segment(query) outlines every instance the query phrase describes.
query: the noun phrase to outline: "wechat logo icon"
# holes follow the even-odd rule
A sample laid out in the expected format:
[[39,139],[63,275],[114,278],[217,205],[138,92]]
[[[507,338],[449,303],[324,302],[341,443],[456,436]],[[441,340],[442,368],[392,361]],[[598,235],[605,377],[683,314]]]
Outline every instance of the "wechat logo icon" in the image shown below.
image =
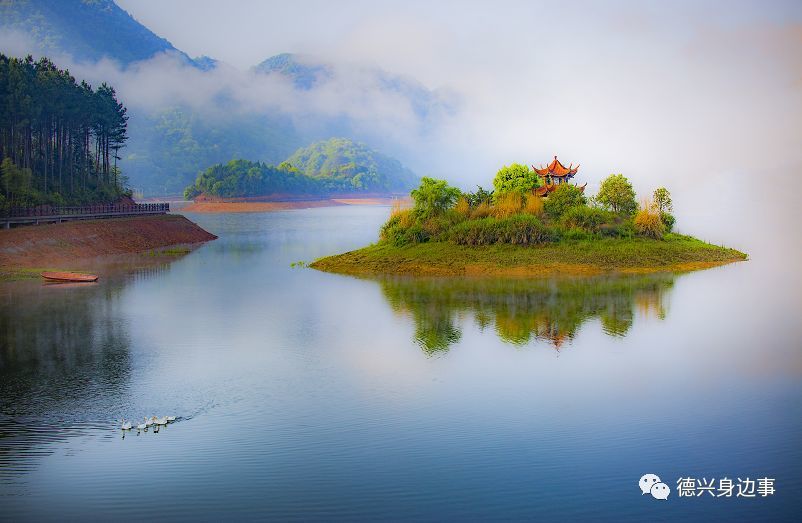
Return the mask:
[[659,476],[652,474],[644,474],[639,481],[639,486],[642,492],[642,495],[651,494],[655,499],[662,500],[666,500],[670,493],[670,487],[660,480]]

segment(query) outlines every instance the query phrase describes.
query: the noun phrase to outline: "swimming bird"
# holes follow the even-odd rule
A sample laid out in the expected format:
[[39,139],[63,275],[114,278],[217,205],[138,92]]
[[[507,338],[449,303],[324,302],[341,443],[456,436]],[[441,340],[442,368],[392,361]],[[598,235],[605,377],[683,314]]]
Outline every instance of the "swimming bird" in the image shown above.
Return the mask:
[[146,418],[146,425],[149,426],[153,425],[155,421],[155,416],[150,417],[152,418]]
[[163,416],[163,417],[155,419],[155,423],[158,425],[165,425],[167,424],[167,420],[166,417]]
[[130,430],[132,427],[132,423],[129,421],[125,421],[125,419],[122,420],[121,430]]
[[140,430],[146,430],[148,425],[147,424],[147,418],[144,418],[144,421],[141,423],[137,425],[137,429]]
[[166,421],[168,422],[172,422],[176,420],[176,416],[166,416]]

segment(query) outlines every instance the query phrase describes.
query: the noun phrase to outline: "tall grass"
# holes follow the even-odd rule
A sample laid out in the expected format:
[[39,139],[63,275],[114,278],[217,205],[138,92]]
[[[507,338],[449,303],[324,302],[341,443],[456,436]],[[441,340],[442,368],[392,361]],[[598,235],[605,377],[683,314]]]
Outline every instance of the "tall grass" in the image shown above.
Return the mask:
[[482,245],[501,244],[532,245],[553,240],[553,233],[536,217],[524,214],[519,214],[503,219],[486,218],[466,221],[456,224],[450,229],[448,238],[455,243],[462,245]]
[[659,239],[663,238],[665,231],[665,226],[655,205],[650,202],[642,202],[640,208],[634,218],[634,226],[637,233],[650,238]]
[[527,195],[525,204],[523,210],[524,213],[535,216],[539,217],[543,215],[544,211],[544,206],[543,199],[539,196],[532,194]]
[[507,218],[516,214],[520,213],[523,206],[523,196],[518,192],[508,192],[498,195],[498,196],[492,210],[492,215],[497,218]]
[[474,208],[471,214],[471,219],[478,219],[487,217],[492,214],[492,206],[486,202],[482,202]]
[[459,198],[454,208],[455,212],[464,218],[470,218],[472,213],[470,204],[464,196]]

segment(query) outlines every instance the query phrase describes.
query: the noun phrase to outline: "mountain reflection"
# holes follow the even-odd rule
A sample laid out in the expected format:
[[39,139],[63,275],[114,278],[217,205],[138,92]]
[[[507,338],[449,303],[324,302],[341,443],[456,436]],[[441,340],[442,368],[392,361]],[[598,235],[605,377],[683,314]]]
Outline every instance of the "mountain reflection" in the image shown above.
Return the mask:
[[672,288],[675,276],[671,274],[629,275],[543,279],[458,279],[386,278],[379,280],[383,293],[395,312],[411,315],[415,323],[414,341],[429,355],[445,352],[462,337],[458,321],[468,313],[482,330],[493,325],[499,338],[506,342],[520,346],[535,340],[544,340],[558,350],[575,336],[581,324],[598,317],[605,333],[612,336],[625,336],[632,326],[636,311],[643,315],[662,319],[666,316],[665,294]]

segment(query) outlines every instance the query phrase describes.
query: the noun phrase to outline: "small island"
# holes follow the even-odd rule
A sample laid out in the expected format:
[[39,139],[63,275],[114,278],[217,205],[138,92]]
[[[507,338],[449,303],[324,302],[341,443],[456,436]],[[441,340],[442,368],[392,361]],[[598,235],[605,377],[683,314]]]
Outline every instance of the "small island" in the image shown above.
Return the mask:
[[611,273],[685,272],[746,260],[748,255],[733,249],[712,245],[692,237],[672,232],[675,223],[670,192],[663,187],[656,189],[650,198],[638,204],[632,184],[621,174],[611,175],[602,182],[598,194],[588,199],[584,187],[569,183],[580,167],[564,166],[555,156],[552,162],[541,168],[514,164],[500,168],[493,181],[493,191],[478,187],[474,193],[465,193],[441,180],[425,177],[411,195],[413,206],[405,209],[395,205],[388,221],[381,227],[380,242],[361,249],[315,260],[310,266],[323,271],[359,275],[398,274],[448,276],[538,276]]

